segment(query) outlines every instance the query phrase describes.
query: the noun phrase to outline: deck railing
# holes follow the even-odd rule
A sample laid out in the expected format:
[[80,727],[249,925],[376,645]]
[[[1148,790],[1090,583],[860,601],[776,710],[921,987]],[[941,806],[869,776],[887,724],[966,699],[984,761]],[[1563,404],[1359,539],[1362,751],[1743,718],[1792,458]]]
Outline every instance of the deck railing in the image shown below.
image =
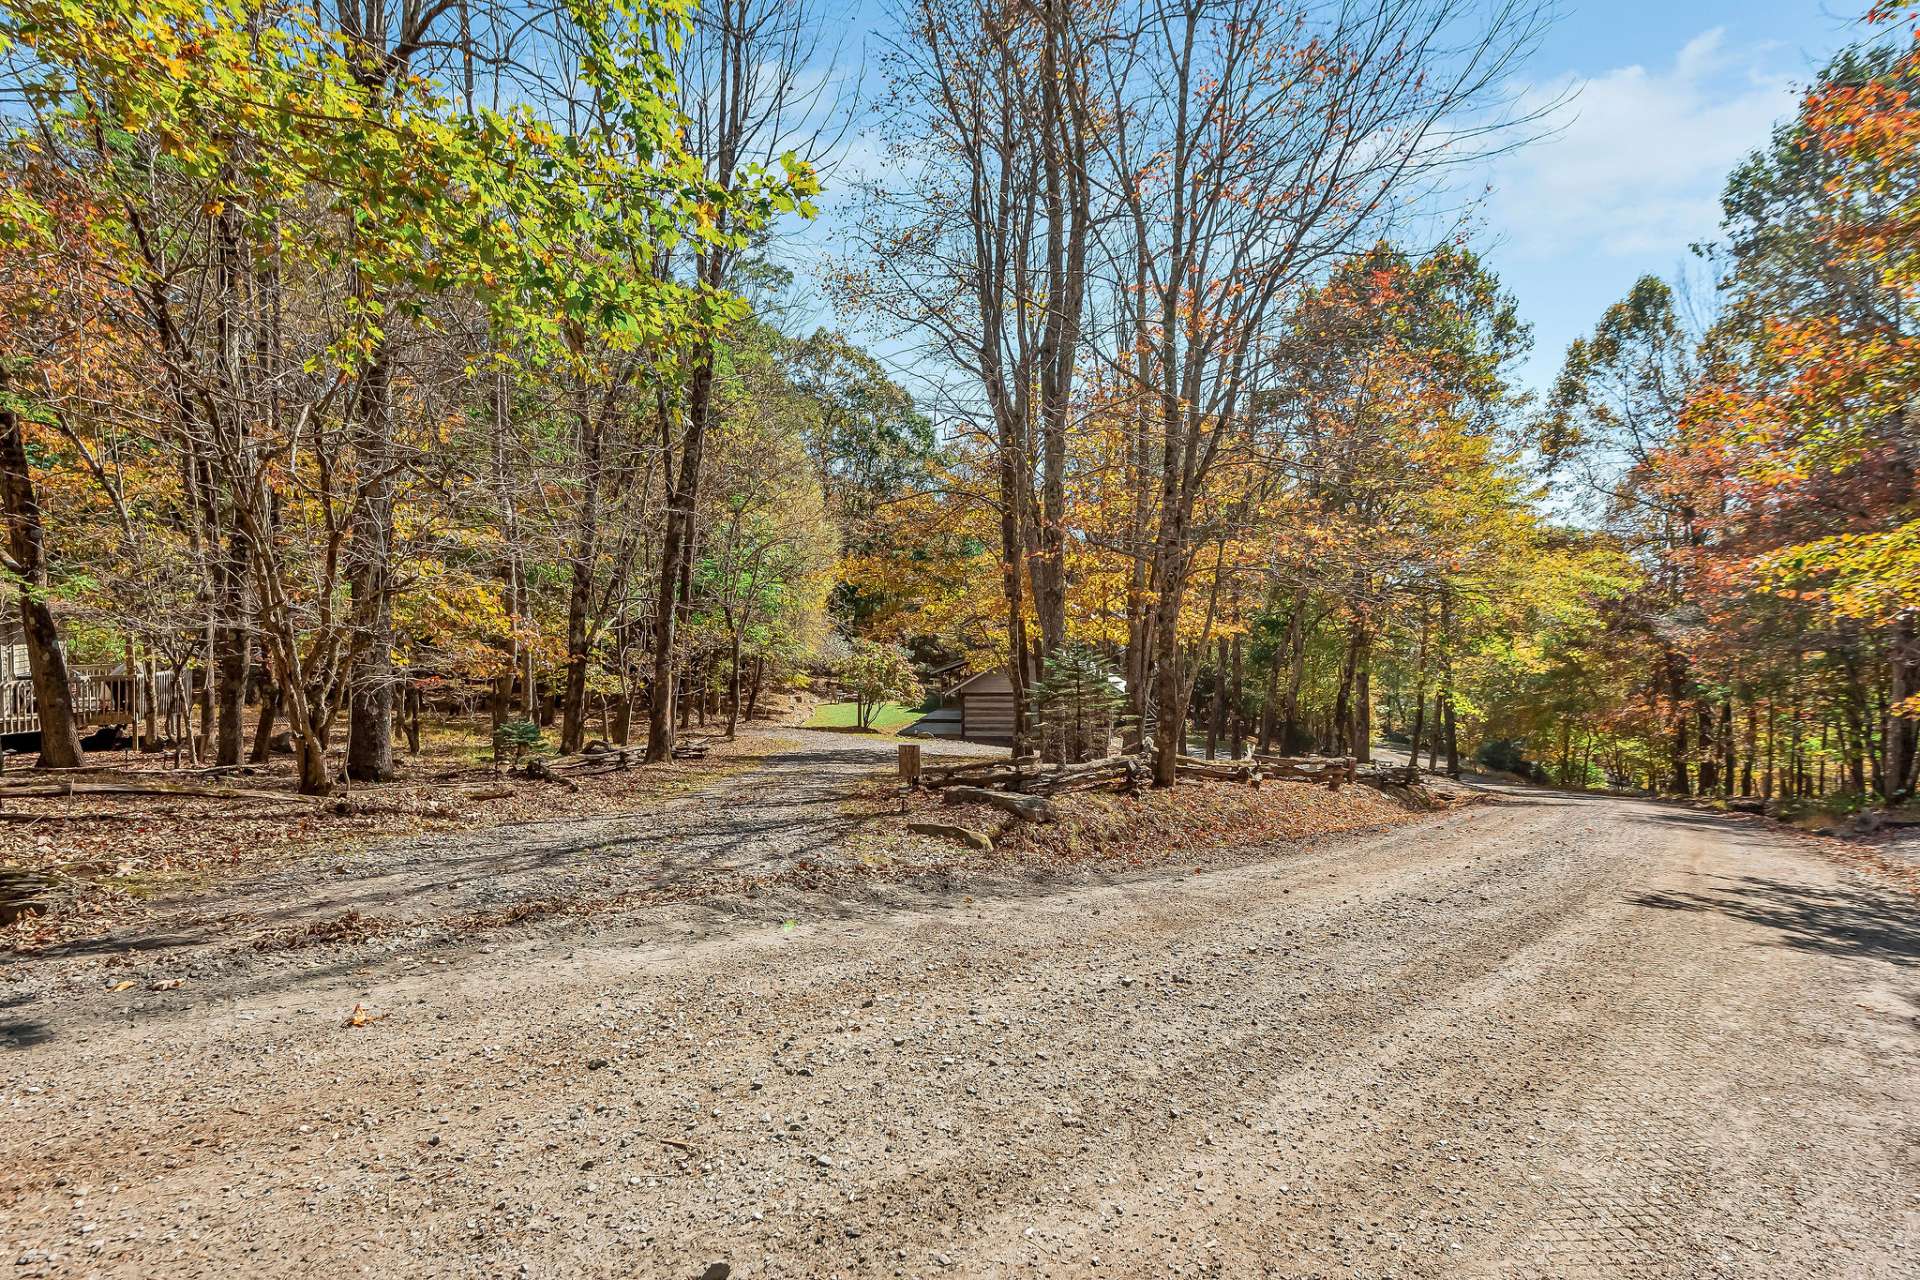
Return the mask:
[[[76,719],[82,726],[131,725],[145,717],[149,702],[149,682],[144,674],[127,675],[123,666],[103,665],[74,665],[68,670]],[[22,677],[0,683],[0,734],[37,733],[41,729],[34,686],[29,678]],[[160,673],[156,679],[159,697],[154,710],[163,717],[169,709],[172,673]],[[192,685],[190,673],[183,676],[179,710],[191,705]]]

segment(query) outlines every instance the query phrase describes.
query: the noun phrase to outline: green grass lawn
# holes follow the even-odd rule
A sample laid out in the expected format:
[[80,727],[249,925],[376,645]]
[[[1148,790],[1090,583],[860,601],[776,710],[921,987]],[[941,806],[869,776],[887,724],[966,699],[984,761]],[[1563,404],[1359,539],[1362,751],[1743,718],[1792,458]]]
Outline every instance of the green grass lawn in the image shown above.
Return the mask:
[[[827,729],[855,729],[857,724],[855,703],[850,702],[838,702],[818,705],[804,727]],[[870,723],[873,730],[882,733],[892,733],[917,719],[921,713],[918,709],[886,702],[873,713]]]

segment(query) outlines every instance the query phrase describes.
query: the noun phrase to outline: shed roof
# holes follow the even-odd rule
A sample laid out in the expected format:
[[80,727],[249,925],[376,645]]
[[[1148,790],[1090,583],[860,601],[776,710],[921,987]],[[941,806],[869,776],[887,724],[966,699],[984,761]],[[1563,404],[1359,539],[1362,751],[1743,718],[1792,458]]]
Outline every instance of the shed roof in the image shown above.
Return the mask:
[[989,693],[1012,694],[1011,679],[1004,668],[991,668],[975,674],[960,682],[949,692],[948,696],[960,696],[976,693]]

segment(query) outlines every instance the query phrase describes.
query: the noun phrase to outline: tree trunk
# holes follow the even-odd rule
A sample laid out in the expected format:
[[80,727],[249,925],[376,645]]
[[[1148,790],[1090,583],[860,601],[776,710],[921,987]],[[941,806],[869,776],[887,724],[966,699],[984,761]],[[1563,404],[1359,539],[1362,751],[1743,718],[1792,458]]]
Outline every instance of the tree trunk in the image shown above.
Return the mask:
[[1079,363],[1082,312],[1087,284],[1086,258],[1093,231],[1091,167],[1087,156],[1089,115],[1085,103],[1086,63],[1074,41],[1072,8],[1050,2],[1035,9],[1042,20],[1039,68],[1032,82],[1039,97],[1038,142],[1040,199],[1044,214],[1045,264],[1040,284],[1047,302],[1036,348],[1040,468],[1039,519],[1033,523],[1039,552],[1033,563],[1035,608],[1043,654],[1051,654],[1066,640],[1066,475],[1069,426],[1075,411],[1074,382]]
[[497,730],[509,719],[516,680],[523,680],[523,713],[528,722],[535,719],[533,701],[535,694],[532,646],[521,643],[520,630],[530,625],[529,610],[517,506],[514,495],[508,446],[512,425],[512,387],[503,359],[495,371],[491,385],[490,463],[496,513],[502,545],[502,559],[500,565],[502,603],[511,629],[507,649],[506,673],[497,679],[497,694],[492,709],[493,727]]
[[159,751],[160,745],[157,667],[151,656],[151,652],[148,648],[142,663],[142,669],[146,685],[146,707],[143,749],[150,751]]
[[1688,683],[1684,656],[1669,649],[1664,657],[1672,716],[1670,747],[1671,789],[1676,795],[1685,796],[1692,794],[1690,775],[1688,717],[1685,705],[1685,693]]
[[1890,798],[1912,794],[1916,785],[1916,767],[1920,765],[1920,719],[1905,712],[1908,701],[1920,697],[1920,620],[1908,616],[1901,619],[1894,627],[1889,649],[1890,683],[1889,699],[1891,704],[1886,733],[1885,758],[1886,785]]
[[1352,753],[1358,762],[1367,763],[1371,761],[1372,712],[1371,695],[1371,630],[1363,626],[1357,641],[1353,708]]
[[1281,731],[1279,749],[1284,753],[1293,753],[1306,746],[1308,736],[1300,722],[1299,705],[1304,681],[1307,643],[1306,638],[1306,603],[1303,599],[1290,618],[1288,632],[1288,678],[1281,708]]
[[295,735],[296,764],[299,780],[299,790],[301,794],[324,795],[332,789],[332,781],[327,769],[325,749],[303,737]]
[[69,769],[83,763],[69,672],[56,621],[46,599],[49,581],[46,559],[45,535],[18,415],[11,404],[9,370],[0,362],[0,505],[4,505],[10,563],[7,567],[19,577],[19,610],[41,730],[40,766]]
[[668,459],[668,499],[656,604],[647,761],[661,762],[672,758],[675,732],[674,704],[678,690],[679,667],[676,649],[681,610],[686,603],[682,587],[690,568],[694,525],[714,374],[713,351],[709,344],[696,361],[689,383],[686,415],[677,475]]
[[617,746],[626,747],[631,743],[634,712],[636,700],[632,689],[628,687],[618,702],[611,731],[612,741]]
[[725,732],[727,738],[732,739],[736,736],[740,718],[743,681],[741,668],[742,648],[740,628],[735,627],[730,638],[730,660],[728,713]]
[[1739,792],[1743,796],[1754,795],[1755,759],[1758,743],[1757,712],[1754,700],[1750,695],[1745,706],[1745,750]]
[[1735,785],[1737,754],[1732,708],[1733,699],[1730,693],[1720,704],[1718,733],[1722,756],[1718,781],[1722,795],[1732,795]]
[[1429,637],[1430,633],[1429,613],[1430,603],[1423,598],[1420,636],[1416,661],[1414,697],[1414,711],[1411,724],[1408,757],[1410,765],[1418,769],[1421,740],[1425,724]]
[[421,726],[423,697],[419,689],[409,685],[405,687],[405,703],[407,711],[406,728],[406,740],[409,754],[416,756],[420,753]]
[[508,721],[512,707],[514,683],[514,675],[510,672],[494,676],[487,700],[488,716],[491,729],[497,733]]
[[1181,580],[1164,586],[1155,607],[1153,623],[1155,646],[1153,681],[1157,733],[1153,766],[1153,786],[1163,788],[1174,785],[1177,775],[1177,762],[1185,747],[1184,738],[1187,707],[1187,690],[1180,667],[1178,650],[1177,623],[1184,595],[1184,575],[1180,575]]
[[346,774],[355,781],[384,781],[393,777],[394,679],[392,665],[392,577],[394,493],[392,434],[393,398],[390,351],[383,342],[364,374],[358,403],[360,480],[349,562],[355,633],[350,650],[349,715]]
[[1244,648],[1242,635],[1236,633],[1231,643],[1231,679],[1228,691],[1229,756],[1238,761],[1245,755],[1244,694]]
[[202,653],[203,663],[200,681],[194,691],[195,703],[198,709],[200,725],[199,737],[204,742],[212,739],[214,722],[213,690],[217,665],[215,640],[216,628],[210,612],[206,622]]
[[1352,707],[1359,638],[1357,623],[1350,623],[1348,637],[1333,709],[1331,731],[1328,744],[1333,754],[1353,754],[1352,733],[1353,714]]
[[1804,797],[1804,727],[1802,723],[1802,695],[1799,677],[1802,655],[1795,653],[1795,676],[1789,713],[1789,745],[1787,754],[1786,783],[1782,788],[1783,794],[1793,798]]
[[1276,733],[1278,707],[1280,654],[1276,651],[1269,660],[1259,728],[1258,750],[1262,754],[1272,751]]
[[1768,700],[1766,751],[1761,783],[1760,797],[1764,800],[1772,800],[1775,789],[1776,740],[1777,736],[1777,709],[1774,699],[1770,696]]
[[1025,452],[1017,438],[1010,440],[1005,430],[1001,431],[998,477],[1001,497],[1002,589],[1006,603],[1009,670],[1013,708],[1013,754],[1018,756],[1025,747],[1028,734],[1027,711],[1027,682],[1024,668],[1027,643],[1024,618],[1024,596],[1020,563],[1024,542],[1022,496],[1025,486],[1018,458]]
[[1206,756],[1209,760],[1217,758],[1220,742],[1225,734],[1227,707],[1228,641],[1224,635],[1217,637],[1209,720],[1206,736]]
[[227,553],[216,569],[217,606],[220,614],[216,637],[216,730],[214,762],[219,765],[235,765],[241,762],[243,747],[243,711],[253,645],[245,586],[248,558],[243,532],[237,526],[230,530]]
[[1864,796],[1866,791],[1865,762],[1866,751],[1864,715],[1857,701],[1850,698],[1845,708],[1841,729],[1843,754],[1846,764],[1847,785],[1852,794]]
[[1439,767],[1439,758],[1444,731],[1444,692],[1436,690],[1433,700],[1433,732],[1429,749],[1429,757],[1428,768],[1429,772],[1437,772]]
[[765,654],[757,654],[753,677],[750,686],[745,716],[750,723],[754,715],[764,680]]
[[[582,395],[577,415],[580,435],[582,486],[580,504],[576,517],[567,620],[567,667],[562,706],[561,753],[570,755],[579,752],[585,740],[587,687],[589,660],[589,614],[598,553],[601,477],[604,440],[601,417]],[[671,610],[658,624],[671,636]],[[670,514],[669,529],[675,527]]]
[[584,742],[587,716],[586,702],[589,660],[588,627],[593,574],[590,560],[577,558],[572,568],[567,617],[567,669],[561,704],[561,733],[560,748],[563,754],[576,754]]
[[271,740],[280,702],[279,685],[269,682],[263,694],[252,744],[249,753],[249,760],[255,763],[266,763],[271,758]]

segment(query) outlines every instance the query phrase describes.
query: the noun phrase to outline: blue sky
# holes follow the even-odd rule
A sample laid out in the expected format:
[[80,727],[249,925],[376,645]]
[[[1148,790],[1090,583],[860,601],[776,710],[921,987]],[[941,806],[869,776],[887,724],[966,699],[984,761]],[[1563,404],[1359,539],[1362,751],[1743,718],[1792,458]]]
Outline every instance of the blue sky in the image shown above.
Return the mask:
[[[1525,381],[1544,390],[1571,339],[1590,329],[1602,311],[1646,271],[1671,276],[1691,264],[1690,245],[1716,235],[1719,190],[1730,167],[1765,140],[1772,124],[1792,113],[1801,87],[1834,50],[1859,37],[1858,9],[1812,0],[1559,0],[1560,14],[1512,89],[1543,103],[1566,97],[1554,134],[1486,167],[1479,243],[1537,331],[1534,353],[1524,372]],[[837,33],[843,77],[862,60],[862,49],[886,38],[884,0],[856,0],[852,22]],[[813,249],[835,245],[835,201],[829,198],[823,223],[800,237]],[[858,317],[845,315],[840,322],[857,331]]]
[[1646,271],[1672,276],[1690,263],[1689,246],[1716,235],[1719,193],[1730,167],[1764,142],[1773,123],[1793,113],[1800,90],[1832,52],[1860,37],[1855,13],[1806,0],[1624,0],[1618,3],[1566,0],[1562,16],[1532,60],[1529,78],[1537,93],[1573,88],[1561,131],[1495,166],[1483,214],[1487,257],[1515,294],[1537,334],[1528,378],[1538,387],[1551,379],[1570,340],[1591,328],[1600,312]]

